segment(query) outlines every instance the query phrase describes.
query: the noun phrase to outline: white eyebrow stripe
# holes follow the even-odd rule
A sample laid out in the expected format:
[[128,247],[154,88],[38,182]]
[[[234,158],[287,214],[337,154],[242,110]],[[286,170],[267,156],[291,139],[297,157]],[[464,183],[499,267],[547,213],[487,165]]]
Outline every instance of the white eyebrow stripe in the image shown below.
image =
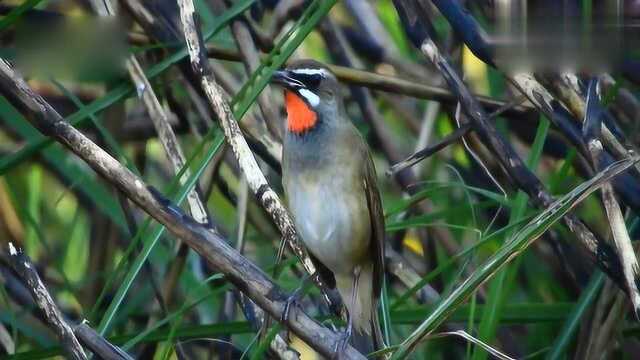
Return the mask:
[[299,89],[298,91],[300,95],[304,97],[308,102],[311,106],[317,106],[320,102],[320,98],[315,94],[311,91],[307,89]]
[[324,69],[317,69],[299,68],[301,69],[297,69],[291,70],[292,72],[297,74],[312,75],[320,75],[324,77],[328,76],[327,75],[327,71]]

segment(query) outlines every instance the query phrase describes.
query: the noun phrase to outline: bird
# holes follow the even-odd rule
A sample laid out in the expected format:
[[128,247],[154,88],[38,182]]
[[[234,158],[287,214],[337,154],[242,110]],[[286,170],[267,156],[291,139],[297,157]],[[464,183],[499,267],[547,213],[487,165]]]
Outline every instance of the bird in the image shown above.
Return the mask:
[[282,180],[286,201],[296,227],[322,280],[331,288],[336,288],[348,312],[342,347],[349,343],[365,355],[385,347],[377,310],[384,277],[384,219],[381,200],[376,181],[376,172],[369,147],[346,113],[339,83],[334,73],[326,66],[315,60],[306,59],[292,62],[284,69],[273,72],[272,82],[283,87],[284,99],[287,116],[282,158]]

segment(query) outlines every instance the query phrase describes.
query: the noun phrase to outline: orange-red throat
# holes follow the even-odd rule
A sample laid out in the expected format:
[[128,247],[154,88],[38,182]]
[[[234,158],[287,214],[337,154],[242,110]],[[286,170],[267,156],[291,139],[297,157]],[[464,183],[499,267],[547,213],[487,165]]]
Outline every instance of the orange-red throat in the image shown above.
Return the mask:
[[316,125],[317,121],[317,114],[299,95],[289,90],[285,90],[285,101],[288,118],[287,121],[288,130],[294,133],[300,134],[310,129]]

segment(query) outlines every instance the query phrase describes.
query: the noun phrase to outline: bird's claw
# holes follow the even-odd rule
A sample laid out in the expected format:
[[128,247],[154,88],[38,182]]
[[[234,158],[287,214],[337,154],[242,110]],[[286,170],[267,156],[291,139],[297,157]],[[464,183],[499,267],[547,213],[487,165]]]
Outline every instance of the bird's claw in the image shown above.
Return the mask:
[[288,321],[290,312],[292,306],[298,306],[299,299],[305,288],[305,284],[309,281],[310,277],[308,275],[302,279],[302,284],[295,290],[293,292],[285,301],[283,312],[280,318],[280,322],[284,323]]
[[348,326],[345,330],[341,335],[339,340],[336,344],[332,358],[332,360],[338,360],[340,359],[340,355],[344,353],[346,349],[352,334],[352,326]]
[[295,290],[285,301],[284,309],[280,318],[280,322],[284,323],[288,321],[289,317],[289,315],[292,306],[298,306],[299,290]]

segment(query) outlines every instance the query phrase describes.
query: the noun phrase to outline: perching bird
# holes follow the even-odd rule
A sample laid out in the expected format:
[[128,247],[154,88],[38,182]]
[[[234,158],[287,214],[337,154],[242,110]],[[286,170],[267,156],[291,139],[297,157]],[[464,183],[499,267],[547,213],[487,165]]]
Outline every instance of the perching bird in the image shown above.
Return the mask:
[[384,273],[384,218],[379,194],[376,184],[376,173],[367,144],[347,116],[336,77],[328,68],[313,60],[294,61],[286,70],[274,72],[272,81],[284,87],[284,91],[287,119],[283,150],[283,183],[288,204],[293,215],[295,224],[317,267],[323,280],[331,287],[336,286],[348,311],[348,324],[345,333],[354,347],[366,355],[383,347],[382,333],[379,324],[377,309]]

